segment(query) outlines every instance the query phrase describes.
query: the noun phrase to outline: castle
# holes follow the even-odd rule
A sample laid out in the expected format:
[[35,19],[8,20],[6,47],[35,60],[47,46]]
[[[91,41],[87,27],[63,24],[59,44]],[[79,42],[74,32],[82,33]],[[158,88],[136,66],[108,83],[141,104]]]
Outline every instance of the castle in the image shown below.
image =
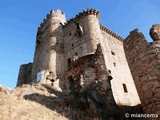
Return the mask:
[[[97,45],[101,47],[104,58],[105,63],[104,64],[107,69],[111,72],[112,79],[110,84],[113,93],[114,99],[116,103],[122,105],[133,106],[141,104],[143,109],[146,113],[156,113],[160,115],[160,100],[159,102],[160,94],[159,95],[160,87],[160,72],[160,42],[159,44],[160,36],[160,28],[158,25],[154,25],[150,31],[150,33],[154,41],[153,43],[148,43],[143,34],[136,29],[132,31],[128,37],[124,39],[115,33],[99,23],[100,14],[97,10],[93,9],[84,10],[66,22],[65,14],[59,10],[50,12],[39,26],[37,31],[35,51],[33,63],[24,64],[20,66],[20,69],[18,77],[17,86],[24,84],[34,83],[38,82],[46,84],[52,84],[54,88],[60,91],[68,91],[72,87],[66,88],[66,78],[69,81],[74,81],[75,79],[84,80],[83,84],[90,85],[86,81],[96,80],[98,74],[92,66],[85,68],[83,63],[83,70],[81,67],[81,63],[86,62],[83,58],[94,55],[97,49]],[[76,69],[73,69],[76,63]],[[105,78],[105,75],[100,77]],[[78,60],[81,62],[74,62]],[[99,59],[96,60],[100,63]]]

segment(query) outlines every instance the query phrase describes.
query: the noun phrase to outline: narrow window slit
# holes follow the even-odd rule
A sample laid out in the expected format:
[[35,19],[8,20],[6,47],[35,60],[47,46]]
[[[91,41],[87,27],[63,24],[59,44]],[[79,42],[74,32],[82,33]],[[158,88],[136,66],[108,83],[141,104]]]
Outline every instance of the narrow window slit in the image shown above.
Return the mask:
[[128,93],[127,87],[126,84],[123,83],[122,85],[123,85],[124,92],[127,93]]
[[70,57],[67,61],[68,69],[69,71],[71,64],[71,59]]

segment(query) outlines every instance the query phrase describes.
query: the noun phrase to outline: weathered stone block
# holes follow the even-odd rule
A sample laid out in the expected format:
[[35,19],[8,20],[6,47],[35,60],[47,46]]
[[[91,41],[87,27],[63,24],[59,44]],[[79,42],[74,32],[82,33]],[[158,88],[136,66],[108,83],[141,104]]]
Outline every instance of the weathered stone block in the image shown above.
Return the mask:
[[140,59],[145,55],[144,51],[142,54],[141,52],[138,56]]
[[148,99],[152,97],[153,96],[153,92],[148,90],[143,93],[143,98],[145,99],[149,98]]
[[155,24],[151,27],[150,31],[150,35],[153,40],[153,41],[157,41],[160,40],[160,24]]

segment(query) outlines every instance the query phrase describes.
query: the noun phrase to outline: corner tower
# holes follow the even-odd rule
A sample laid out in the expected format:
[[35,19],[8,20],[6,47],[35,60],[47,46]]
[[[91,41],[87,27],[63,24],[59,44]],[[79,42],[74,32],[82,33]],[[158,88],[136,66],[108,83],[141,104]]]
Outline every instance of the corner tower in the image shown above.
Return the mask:
[[49,14],[47,14],[46,18],[45,18],[38,28],[36,39],[36,45],[35,50],[33,63],[32,72],[31,79],[32,77],[32,82],[36,82],[37,73],[41,71],[46,70],[53,73],[56,77],[59,74],[63,74],[63,70],[64,66],[62,61],[63,61],[64,57],[63,59],[63,30],[62,26],[66,21],[65,14],[59,10],[58,9],[55,13],[52,9]]

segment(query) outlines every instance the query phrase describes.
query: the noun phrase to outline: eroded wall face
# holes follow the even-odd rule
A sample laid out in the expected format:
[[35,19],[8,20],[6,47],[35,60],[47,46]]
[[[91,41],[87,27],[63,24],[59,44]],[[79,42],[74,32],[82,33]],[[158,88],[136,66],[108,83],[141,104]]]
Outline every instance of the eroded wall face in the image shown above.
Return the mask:
[[[67,60],[71,58],[72,60],[74,57],[75,56],[83,56],[89,54],[94,53],[100,40],[101,35],[100,32],[99,21],[95,15],[88,15],[83,18],[75,22],[72,21],[68,26],[64,28],[64,45],[65,63],[65,70],[69,69],[68,68],[68,65]],[[79,26],[80,28],[77,27]],[[79,29],[81,30],[78,30]]]
[[20,66],[19,75],[18,76],[17,85],[15,86],[20,86],[24,84],[29,84],[33,81],[31,81],[31,77],[32,63],[27,63],[29,64],[24,64]]
[[149,44],[143,35],[143,34],[138,31],[139,30],[135,30],[129,33],[131,34],[124,40],[124,47],[127,60],[129,64],[130,69],[135,83],[138,93],[139,94],[143,109],[146,113],[152,113],[156,114],[157,112],[160,116],[160,101],[159,103],[160,96],[159,92],[160,92],[160,67],[160,41],[155,41]]
[[[106,103],[109,109],[110,108],[112,107],[115,111],[116,104],[113,97],[112,90],[110,84],[111,79],[112,81],[112,77],[109,70],[106,69],[104,58],[100,44],[99,43],[96,51],[95,54],[83,56],[76,60],[72,62],[71,66],[72,66],[70,70],[65,74],[66,78],[66,85],[68,85],[70,86],[65,88],[67,88],[72,92],[80,91],[78,92],[82,93],[84,91],[88,90],[89,93],[90,89],[94,90],[98,90],[100,94],[104,97],[105,102],[104,106]],[[98,98],[97,94],[94,94],[94,97]]]
[[111,72],[113,79],[111,82],[111,85],[113,93],[115,100],[118,105],[124,105],[133,106],[141,103],[140,102],[140,101],[136,90],[132,76],[126,59],[123,46],[123,42],[110,35],[103,31],[102,30],[103,39],[99,42],[101,43],[106,65],[107,69],[111,70]]

